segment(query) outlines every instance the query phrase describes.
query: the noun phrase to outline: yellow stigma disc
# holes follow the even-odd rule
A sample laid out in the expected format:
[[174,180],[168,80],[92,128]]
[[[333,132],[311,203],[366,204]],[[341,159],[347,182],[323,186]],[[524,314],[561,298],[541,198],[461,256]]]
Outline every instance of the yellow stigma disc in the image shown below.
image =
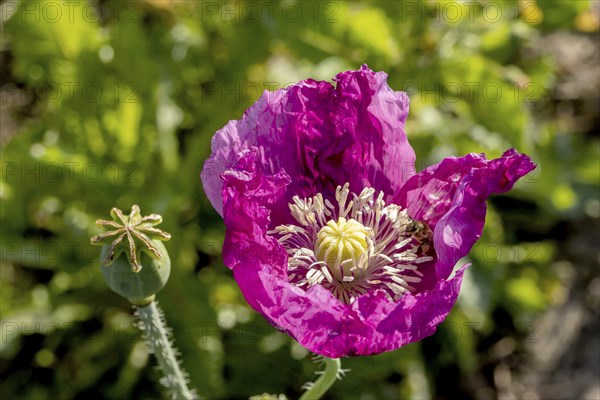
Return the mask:
[[350,260],[354,261],[343,266],[343,275],[349,275],[349,271],[352,266],[357,263],[361,256],[368,251],[367,239],[369,236],[369,231],[364,225],[353,219],[347,220],[341,216],[337,221],[331,220],[317,232],[317,239],[315,245],[315,255],[319,261],[323,261],[332,266],[337,265],[339,266],[343,261]]

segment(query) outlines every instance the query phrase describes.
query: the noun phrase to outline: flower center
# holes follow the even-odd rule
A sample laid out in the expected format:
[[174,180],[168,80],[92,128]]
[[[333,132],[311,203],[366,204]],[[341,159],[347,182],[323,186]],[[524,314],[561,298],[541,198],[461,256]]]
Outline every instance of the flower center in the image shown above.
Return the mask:
[[365,187],[359,195],[350,192],[347,184],[336,188],[337,207],[320,194],[308,199],[301,199],[295,196],[290,207],[291,214],[298,224],[281,225],[268,233],[279,235],[279,242],[285,247],[288,254],[288,276],[291,283],[307,289],[316,284],[321,285],[329,290],[344,303],[350,304],[359,296],[373,290],[383,290],[391,300],[396,300],[404,294],[416,290],[409,284],[421,282],[423,274],[418,269],[419,264],[432,260],[435,254],[432,243],[432,232],[425,223],[410,218],[407,211],[394,204],[385,205],[383,191],[375,197],[375,189]]
[[317,259],[337,268],[332,269],[337,280],[343,280],[344,276],[351,276],[350,269],[358,264],[361,257],[367,253],[368,249],[367,240],[369,233],[366,227],[362,224],[353,219],[346,220],[346,218],[340,217],[338,221],[330,220],[317,234],[314,253]]

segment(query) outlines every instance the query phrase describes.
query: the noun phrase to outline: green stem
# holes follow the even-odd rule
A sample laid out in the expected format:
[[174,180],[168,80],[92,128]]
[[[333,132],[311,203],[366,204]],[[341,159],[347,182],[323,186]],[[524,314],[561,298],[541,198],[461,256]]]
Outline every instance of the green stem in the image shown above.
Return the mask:
[[143,307],[136,307],[136,314],[140,321],[140,327],[144,332],[145,339],[148,345],[157,358],[160,369],[163,375],[160,381],[166,388],[172,399],[196,399],[197,396],[194,391],[188,388],[188,376],[181,366],[176,357],[176,351],[172,346],[170,335],[162,310],[158,307],[158,303],[154,301]]
[[341,364],[340,359],[331,359],[326,357],[322,357],[325,367],[321,374],[321,375],[300,398],[300,400],[318,400],[324,395],[343,372],[341,369]]

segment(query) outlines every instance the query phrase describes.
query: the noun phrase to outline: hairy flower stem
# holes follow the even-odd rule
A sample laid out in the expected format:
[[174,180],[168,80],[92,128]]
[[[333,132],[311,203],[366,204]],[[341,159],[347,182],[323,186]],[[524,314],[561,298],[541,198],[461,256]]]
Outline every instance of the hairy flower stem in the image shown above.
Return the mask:
[[340,359],[333,359],[322,356],[321,361],[326,365],[323,371],[317,373],[321,375],[315,382],[308,385],[308,389],[300,398],[300,400],[318,400],[328,391],[336,380],[341,378],[344,375],[345,371],[341,369],[341,364]]
[[194,391],[188,388],[188,374],[184,371],[176,357],[177,350],[173,348],[170,331],[166,324],[163,311],[158,307],[157,301],[153,301],[149,305],[142,307],[136,307],[136,315],[139,319],[140,323],[139,327],[143,330],[145,339],[152,352],[154,353],[158,361],[159,367],[163,375],[160,381],[166,388],[172,399],[197,399],[198,397]]

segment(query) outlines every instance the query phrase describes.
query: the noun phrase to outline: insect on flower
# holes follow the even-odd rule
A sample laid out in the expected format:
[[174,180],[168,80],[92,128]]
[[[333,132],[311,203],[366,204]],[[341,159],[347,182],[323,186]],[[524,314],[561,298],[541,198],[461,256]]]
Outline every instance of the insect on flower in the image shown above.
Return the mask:
[[485,200],[492,194],[509,191],[517,180],[536,167],[527,156],[510,149],[497,159],[489,160],[482,154],[469,154],[462,157],[450,157],[418,173],[414,170],[415,154],[406,137],[404,126],[408,113],[409,99],[405,93],[393,91],[387,84],[387,75],[364,66],[359,70],[340,73],[335,77],[336,84],[308,79],[284,89],[265,93],[239,120],[231,121],[213,136],[212,154],[205,164],[202,175],[203,186],[211,203],[224,219],[226,230],[223,256],[247,301],[271,323],[286,332],[311,351],[329,357],[375,354],[395,349],[433,334],[457,300],[465,267],[454,271],[457,261],[468,253],[482,232],[486,210]]

